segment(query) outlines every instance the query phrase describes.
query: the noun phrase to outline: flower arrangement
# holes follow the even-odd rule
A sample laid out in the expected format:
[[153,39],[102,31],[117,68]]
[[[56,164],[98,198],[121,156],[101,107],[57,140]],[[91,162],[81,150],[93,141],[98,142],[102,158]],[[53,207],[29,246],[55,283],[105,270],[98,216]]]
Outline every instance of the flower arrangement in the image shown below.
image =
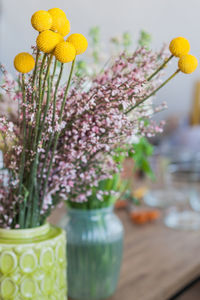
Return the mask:
[[[64,37],[70,32],[70,24],[64,12],[58,8],[54,8],[47,11],[41,10],[33,14],[31,21],[33,28],[39,32],[36,41],[36,47],[33,47],[33,54],[22,52],[15,56],[14,63],[15,68],[19,73],[17,80],[11,80],[5,69],[1,67],[5,81],[2,87],[11,98],[19,103],[18,116],[12,121],[1,115],[1,139],[5,169],[1,171],[0,186],[0,195],[1,199],[0,208],[0,227],[9,228],[32,228],[42,225],[45,221],[55,203],[51,202],[47,202],[48,194],[48,182],[53,166],[54,159],[58,146],[58,142],[60,134],[66,124],[63,118],[63,114],[65,107],[69,88],[75,63],[76,56],[84,52],[87,48],[87,39],[81,34],[72,34],[65,41]],[[62,93],[59,89],[65,63],[71,63],[71,67],[68,80],[63,86]],[[60,62],[59,74],[57,76],[57,70],[58,62]]]
[[[129,32],[127,31],[120,35],[110,38],[106,50],[101,40],[100,33],[100,29],[97,25],[96,27],[92,27],[89,31],[89,47],[90,51],[87,51],[87,62],[84,60],[78,60],[76,66],[76,75],[80,77],[86,76],[92,78],[96,74],[102,70],[102,65],[104,65],[109,61],[123,52],[131,53],[131,49],[133,45],[132,38]],[[146,137],[142,136],[133,136],[127,142],[128,158],[132,159],[134,163],[134,168],[132,165],[133,172],[136,176],[141,171],[143,172],[139,174],[145,174],[151,178],[151,180],[155,178],[152,170],[150,166],[149,158],[153,153],[153,148],[151,144]],[[150,49],[151,40],[151,35],[142,29],[139,34],[138,42],[134,47],[142,47],[146,49]],[[122,176],[119,181],[118,186],[120,194],[123,193],[123,189],[125,189],[124,195],[120,195],[120,199],[126,197],[128,193],[135,202],[136,200],[132,195],[132,189],[130,186],[130,180],[125,180]],[[150,99],[146,105],[146,112],[148,111],[150,115],[153,113],[152,105],[152,101]],[[166,109],[166,104],[164,103],[159,107],[154,108],[154,112]],[[121,200],[114,204],[116,208],[121,202],[124,205]],[[146,124],[148,121],[146,118],[145,120]],[[122,154],[122,160],[125,158]],[[118,150],[118,156],[119,154],[119,148]],[[160,126],[160,131],[162,128]],[[124,152],[124,149],[121,150]]]
[[[151,99],[156,92],[178,73],[179,69],[163,83],[160,82],[161,71],[172,57],[165,55],[163,51],[156,53],[140,47],[133,53],[124,52],[118,56],[99,73],[94,74],[87,79],[81,77],[74,82],[64,111],[66,126],[59,139],[60,146],[65,145],[65,149],[59,148],[55,162],[58,170],[51,175],[50,190],[57,190],[53,197],[62,197],[67,200],[68,208],[67,218],[62,220],[62,224],[67,230],[68,241],[67,248],[68,262],[69,296],[74,299],[82,299],[84,294],[85,299],[107,299],[115,292],[119,275],[123,249],[123,228],[121,222],[113,212],[112,205],[124,190],[126,186],[120,183],[120,173],[124,158],[141,150],[132,146],[132,136],[149,136],[163,129],[153,123],[150,119],[153,112]],[[153,221],[158,217],[158,211],[150,212],[141,215],[131,215],[132,220],[138,223]],[[195,68],[195,63],[186,67],[188,72]],[[145,162],[142,156],[135,159]],[[154,111],[160,111],[159,106]],[[81,278],[87,278],[84,282]]]
[[[127,144],[127,140],[134,135],[139,136],[151,136],[156,133],[162,131],[162,128],[150,120],[154,110],[152,110],[150,116],[145,102],[152,97],[161,88],[166,84],[181,71],[185,73],[190,73],[196,69],[197,65],[197,61],[195,57],[188,54],[189,48],[184,38],[173,39],[170,45],[171,56],[166,56],[162,49],[159,53],[154,53],[144,48],[140,48],[131,54],[125,52],[118,56],[111,66],[107,66],[101,73],[91,78],[89,83],[85,80],[74,82],[73,88],[65,108],[64,117],[68,124],[60,137],[60,145],[65,144],[65,151],[58,152],[56,163],[58,172],[52,175],[51,189],[54,189],[57,181],[58,190],[57,196],[62,197],[67,200],[68,205],[74,208],[93,209],[109,206],[118,198],[124,187],[119,185],[120,172],[124,158],[130,155],[130,151],[135,152],[131,145]],[[172,58],[178,54],[180,57],[178,65],[178,69],[166,80],[160,84],[161,71]],[[157,113],[163,106],[154,109]],[[184,67],[180,64],[183,60]],[[179,52],[178,48],[183,50]]]
[[[81,34],[72,34],[65,41],[64,37],[70,32],[70,24],[64,12],[56,7],[47,11],[38,11],[32,16],[31,21],[33,28],[39,32],[32,55],[23,52],[17,55],[14,60],[14,65],[19,74],[17,80],[10,80],[6,70],[1,68],[4,74],[5,81],[2,87],[13,100],[19,102],[18,117],[13,121],[2,115],[0,131],[3,144],[3,153],[5,172],[1,172],[0,191],[1,202],[0,209],[0,227],[11,228],[30,228],[42,225],[53,209],[62,198],[67,199],[69,204],[74,207],[92,208],[98,207],[99,203],[107,205],[113,202],[116,196],[118,177],[121,166],[121,157],[125,157],[130,149],[125,147],[127,139],[134,135],[150,135],[162,129],[151,121],[144,102],[152,96],[179,72],[190,73],[194,71],[197,66],[197,59],[188,53],[190,48],[183,38],[174,39],[170,45],[171,56],[166,58],[163,49],[158,54],[141,47],[131,54],[121,53],[112,64],[105,67],[103,71],[95,76],[88,82],[87,78],[72,77],[75,64],[76,56],[85,52],[88,46],[86,38]],[[179,56],[178,69],[167,80],[160,84],[161,71],[173,56]],[[71,63],[68,80],[61,84],[65,63]]]

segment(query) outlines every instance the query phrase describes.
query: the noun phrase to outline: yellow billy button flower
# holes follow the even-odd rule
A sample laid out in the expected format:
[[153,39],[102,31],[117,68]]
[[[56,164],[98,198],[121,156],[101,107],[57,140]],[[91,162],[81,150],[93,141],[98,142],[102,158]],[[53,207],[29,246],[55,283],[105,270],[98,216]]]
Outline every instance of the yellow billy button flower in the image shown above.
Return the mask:
[[76,54],[78,55],[84,53],[86,50],[88,46],[88,43],[86,38],[81,34],[76,33],[71,35],[70,35],[67,40],[68,42],[72,43],[76,50]]
[[31,21],[31,25],[32,23],[33,28],[40,32],[50,29],[52,25],[52,18],[51,14],[44,10],[40,10],[36,12],[32,15]]
[[75,57],[76,53],[76,51],[74,47],[71,43],[65,41],[58,44],[57,45],[54,51],[54,52],[56,59],[62,63],[67,63],[73,61]]
[[45,53],[50,53],[54,50],[56,46],[59,42],[64,41],[63,37],[61,35],[50,30],[46,30],[46,31],[41,32],[38,36],[36,41],[38,49],[41,51],[42,51]]
[[63,36],[66,36],[70,31],[70,23],[66,16],[66,14],[61,9],[57,8],[53,8],[47,11],[51,14],[53,22],[52,23],[51,29],[59,33]]
[[186,38],[182,37],[177,37],[172,40],[169,46],[169,49],[173,56],[180,57],[189,53],[190,49],[190,44],[188,40]]
[[188,74],[192,73],[193,72],[194,72],[198,65],[198,61],[196,57],[192,55],[188,54],[183,56],[179,59],[178,66],[181,72]]
[[17,54],[16,57],[14,59],[14,66],[17,71],[21,73],[27,73],[31,71],[34,67],[35,65],[35,61],[33,57],[33,56],[28,53],[24,52]]
[[58,29],[58,33],[62,35],[63,36],[65,36],[69,34],[70,30],[70,23],[68,19],[66,17],[66,20],[64,21],[62,26]]

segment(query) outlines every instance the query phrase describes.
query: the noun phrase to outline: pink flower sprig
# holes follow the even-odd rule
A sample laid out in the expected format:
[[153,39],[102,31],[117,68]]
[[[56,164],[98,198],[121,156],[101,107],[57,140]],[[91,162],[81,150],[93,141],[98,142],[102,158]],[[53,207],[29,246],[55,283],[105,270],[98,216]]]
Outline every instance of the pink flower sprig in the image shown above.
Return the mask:
[[[79,89],[76,89],[76,81],[70,93],[65,108],[65,118],[66,125],[62,132],[59,142],[60,148],[58,147],[55,163],[56,167],[52,172],[49,182],[49,189],[56,191],[64,198],[78,203],[87,201],[92,192],[93,187],[96,187],[101,180],[112,177],[113,174],[119,172],[120,165],[115,162],[113,158],[115,148],[123,144],[134,135],[145,135],[149,136],[161,131],[161,127],[151,124],[147,126],[140,121],[145,118],[149,119],[154,113],[151,100],[135,110],[129,115],[125,115],[124,112],[130,105],[134,105],[137,101],[152,92],[160,83],[160,76],[151,82],[147,82],[146,79],[157,67],[163,57],[161,53],[155,54],[144,49],[138,49],[132,56],[122,53],[116,61],[101,74],[97,76],[88,84],[89,88],[85,88],[88,82],[82,82],[83,90],[81,92],[80,81],[78,81]],[[62,88],[59,93],[62,98]]]
[[[92,194],[94,188],[98,186],[99,182],[112,176],[120,171],[121,165],[114,160],[115,150],[118,146],[126,143],[132,136],[143,135],[151,135],[162,130],[154,124],[149,123],[149,127],[142,123],[143,119],[149,120],[154,112],[152,108],[152,98],[129,114],[125,114],[126,110],[151,93],[160,83],[160,75],[149,82],[146,78],[160,65],[164,53],[153,53],[142,48],[137,50],[131,55],[123,53],[99,75],[95,76],[91,80],[74,78],[64,107],[62,123],[58,120],[66,87],[66,83],[55,90],[59,72],[53,74],[53,69],[50,70],[51,81],[49,80],[50,86],[46,87],[41,105],[40,125],[38,133],[40,137],[36,149],[32,147],[34,133],[37,125],[35,114],[37,110],[37,102],[33,101],[38,95],[37,85],[39,81],[39,75],[37,75],[35,85],[32,86],[32,75],[28,76],[24,81],[24,88],[26,101],[23,103],[22,93],[18,93],[19,108],[13,123],[13,129],[12,142],[4,156],[4,164],[8,172],[9,184],[5,184],[3,179],[0,183],[0,189],[3,199],[1,209],[4,216],[1,226],[12,227],[19,226],[17,213],[23,200],[17,193],[19,182],[19,175],[21,163],[21,158],[24,147],[23,142],[23,109],[25,113],[27,138],[24,154],[26,158],[24,166],[25,175],[32,172],[32,166],[37,155],[37,170],[35,175],[38,183],[38,187],[39,223],[42,224],[53,208],[63,199],[79,203],[86,202]],[[18,90],[18,80],[14,84],[5,79],[5,88],[8,97],[12,97],[12,92]],[[53,145],[52,137],[58,133],[60,134],[52,161]],[[23,193],[28,197],[29,193],[23,184],[21,188]],[[41,76],[45,77],[45,71],[49,66],[44,63],[44,70]],[[9,210],[6,204],[12,202],[13,208]],[[43,64],[41,55],[38,60],[38,65]],[[100,202],[102,196],[100,191],[97,196]],[[52,162],[52,167],[49,174],[48,166]],[[45,111],[48,105],[48,113]],[[44,194],[44,184],[46,188]],[[2,134],[4,129],[2,126]]]

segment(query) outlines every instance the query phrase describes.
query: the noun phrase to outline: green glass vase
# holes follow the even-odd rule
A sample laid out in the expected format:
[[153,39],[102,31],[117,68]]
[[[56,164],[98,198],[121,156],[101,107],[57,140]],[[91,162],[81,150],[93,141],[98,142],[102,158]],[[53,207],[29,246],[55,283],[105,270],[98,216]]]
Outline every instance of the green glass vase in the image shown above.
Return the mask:
[[48,299],[55,300],[67,300],[66,269],[66,233],[61,229],[47,224],[33,229],[13,230],[0,229],[0,300],[25,300],[29,299],[36,300],[44,300]]
[[93,210],[69,209],[67,216],[61,223],[67,231],[67,244],[68,266],[68,294],[71,299],[78,300],[96,300],[105,299],[112,295],[115,292],[119,276],[122,257],[123,245],[123,227],[118,217],[114,213],[112,207]]

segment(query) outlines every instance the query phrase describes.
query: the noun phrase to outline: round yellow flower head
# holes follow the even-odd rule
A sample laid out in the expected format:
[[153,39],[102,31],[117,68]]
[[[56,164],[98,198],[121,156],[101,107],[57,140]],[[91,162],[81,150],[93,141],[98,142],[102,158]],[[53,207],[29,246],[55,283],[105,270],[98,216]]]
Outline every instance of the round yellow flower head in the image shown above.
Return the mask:
[[76,51],[74,47],[71,43],[65,41],[58,44],[57,45],[54,51],[54,52],[56,59],[62,63],[67,63],[73,61],[75,57],[76,53]]
[[40,32],[50,29],[52,25],[52,18],[51,14],[46,11],[42,10],[40,10],[36,12],[32,15],[31,21],[31,25],[32,23],[33,28]]
[[70,30],[70,23],[68,19],[66,18],[67,19],[63,22],[63,26],[58,29],[58,33],[62,35],[63,37],[69,34]]
[[193,72],[194,72],[198,65],[198,61],[196,57],[192,55],[188,54],[183,56],[179,59],[178,65],[179,69],[184,73],[189,74]]
[[47,11],[51,14],[53,22],[52,23],[51,29],[59,33],[63,36],[66,36],[70,31],[70,23],[66,16],[66,14],[61,9],[57,8],[53,8]]
[[50,30],[46,30],[46,31],[41,32],[38,36],[36,41],[38,49],[41,51],[42,51],[45,53],[50,53],[54,50],[56,46],[59,42],[64,41],[63,37],[61,35]]
[[186,38],[182,37],[179,37],[175,38],[170,42],[169,49],[173,56],[180,57],[189,53],[190,49],[190,44],[188,40]]
[[64,11],[59,8],[51,8],[53,9],[49,9],[48,12],[53,16],[67,17],[66,16],[66,15]]
[[81,34],[76,33],[71,35],[70,35],[67,40],[69,42],[73,44],[76,50],[76,54],[78,55],[84,53],[86,50],[88,46],[88,43],[86,38]]
[[34,67],[35,65],[35,61],[33,57],[33,56],[28,53],[24,52],[22,52],[15,56],[14,61],[14,66],[17,71],[21,73],[27,73],[31,71]]

